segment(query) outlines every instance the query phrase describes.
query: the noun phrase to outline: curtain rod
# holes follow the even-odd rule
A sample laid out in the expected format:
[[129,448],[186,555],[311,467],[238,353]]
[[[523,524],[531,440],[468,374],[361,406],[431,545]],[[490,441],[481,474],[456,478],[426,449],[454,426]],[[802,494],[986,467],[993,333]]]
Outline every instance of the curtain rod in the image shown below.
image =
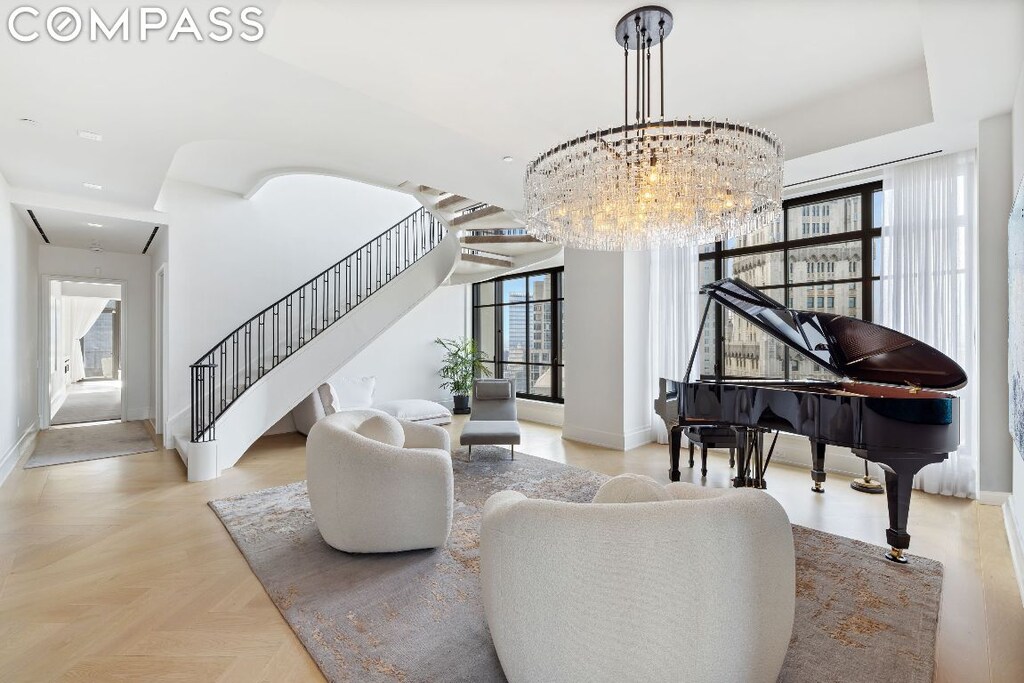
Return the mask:
[[942,149],[898,159],[863,167],[847,171],[824,176],[795,183],[784,185],[784,189],[798,186],[851,174],[904,162],[942,153]]

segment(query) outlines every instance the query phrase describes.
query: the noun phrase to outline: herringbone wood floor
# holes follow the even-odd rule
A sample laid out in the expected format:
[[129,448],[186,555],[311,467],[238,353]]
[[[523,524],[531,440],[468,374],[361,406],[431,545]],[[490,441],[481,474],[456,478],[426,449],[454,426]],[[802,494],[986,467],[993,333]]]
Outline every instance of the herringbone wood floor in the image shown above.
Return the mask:
[[[215,481],[188,485],[181,461],[174,452],[163,451],[13,473],[0,490],[0,681],[261,681],[322,680],[317,669],[264,592],[206,501],[297,480],[304,476],[304,441],[294,434],[263,438],[237,465]],[[1015,586],[1000,511],[970,502],[915,494],[911,524],[914,551],[945,562],[946,578],[938,632],[937,682],[1024,681],[1024,612]],[[769,491],[783,503],[794,522],[878,543],[885,520],[883,497],[852,493],[845,478],[830,476],[825,496],[811,495],[806,470],[773,466]],[[613,474],[632,470],[667,481],[665,447],[650,445],[625,454],[563,441],[558,429],[525,423],[522,451]],[[726,465],[718,454],[711,458],[708,485],[726,486]]]

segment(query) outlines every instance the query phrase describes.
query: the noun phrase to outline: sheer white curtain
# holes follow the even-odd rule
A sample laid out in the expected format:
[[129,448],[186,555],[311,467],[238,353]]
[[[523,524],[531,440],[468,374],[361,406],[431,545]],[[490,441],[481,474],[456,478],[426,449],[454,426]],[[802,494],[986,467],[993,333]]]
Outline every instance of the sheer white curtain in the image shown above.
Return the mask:
[[[700,314],[698,250],[696,246],[654,248],[650,253],[650,294],[649,327],[650,350],[649,359],[649,380],[651,384],[652,428],[653,435],[659,443],[668,443],[668,435],[663,421],[653,410],[653,400],[658,394],[658,381],[661,377],[683,381],[690,352],[695,343]],[[698,377],[700,370],[699,353],[691,374]]]
[[926,342],[957,361],[964,369],[970,381],[959,393],[961,448],[945,462],[926,466],[915,479],[914,486],[930,493],[976,498],[977,446],[977,350],[975,164],[974,152],[954,154],[888,168],[884,174],[885,218],[882,229],[880,293],[876,300],[876,321]]
[[71,351],[71,381],[75,382],[85,377],[85,370],[81,344],[81,339],[85,336],[95,323],[108,303],[108,299],[93,297],[65,296],[64,303],[70,312],[70,332],[72,340]]

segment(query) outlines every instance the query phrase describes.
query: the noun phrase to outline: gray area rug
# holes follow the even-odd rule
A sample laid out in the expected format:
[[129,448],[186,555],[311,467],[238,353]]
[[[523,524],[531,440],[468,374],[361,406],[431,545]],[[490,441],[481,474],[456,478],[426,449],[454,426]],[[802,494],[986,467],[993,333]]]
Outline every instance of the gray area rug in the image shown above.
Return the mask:
[[58,425],[121,419],[121,389],[114,387],[99,386],[91,387],[87,381],[80,386],[74,385],[74,390],[70,390],[61,407],[51,420],[51,425]]
[[73,426],[44,430],[38,434],[35,449],[24,465],[25,469],[93,460],[153,451],[157,449],[142,421],[94,425]]
[[[460,451],[454,456],[455,506],[453,529],[445,549],[384,555],[350,555],[330,548],[322,540],[312,519],[304,481],[210,502],[270,597],[330,681],[505,681],[484,620],[478,577],[479,522],[484,502],[494,492],[511,488],[533,497],[588,503],[607,476],[520,453],[510,462],[504,449],[479,447],[470,463]],[[882,547],[794,525],[797,560],[797,595],[794,631],[780,680],[787,683],[828,681],[930,683],[933,676],[935,637],[942,580],[942,563],[914,556],[905,567],[884,560]],[[685,657],[685,639],[699,636],[680,633],[680,656]]]

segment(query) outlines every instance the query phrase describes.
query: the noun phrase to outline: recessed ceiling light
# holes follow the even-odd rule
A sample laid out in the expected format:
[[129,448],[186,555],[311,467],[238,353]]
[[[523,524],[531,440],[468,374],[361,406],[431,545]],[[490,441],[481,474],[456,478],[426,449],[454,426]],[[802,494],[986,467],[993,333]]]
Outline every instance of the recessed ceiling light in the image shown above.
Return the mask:
[[101,185],[87,182],[83,182],[83,187],[93,190],[102,190],[103,186]]
[[508,156],[508,155],[503,157],[503,161],[506,162],[511,162],[514,160],[512,156]]
[[78,130],[78,134],[81,138],[92,141],[96,141],[98,142],[103,140],[103,136],[101,134],[85,130]]
[[102,224],[90,222],[86,224],[88,225],[86,226],[97,228],[102,228],[103,226]]
[[31,125],[35,125],[38,123],[36,120],[29,118],[21,118],[20,117],[19,122]]

